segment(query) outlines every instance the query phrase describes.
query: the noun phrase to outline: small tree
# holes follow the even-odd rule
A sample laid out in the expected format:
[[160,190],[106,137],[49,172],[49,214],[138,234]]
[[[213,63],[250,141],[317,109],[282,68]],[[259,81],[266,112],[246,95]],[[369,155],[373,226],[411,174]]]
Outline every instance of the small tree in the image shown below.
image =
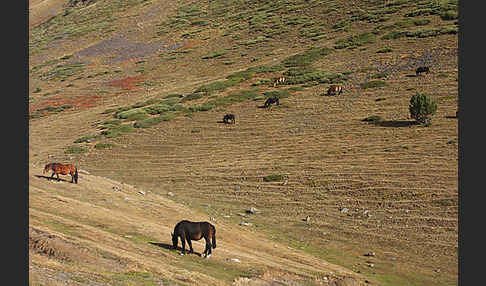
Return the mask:
[[425,94],[421,94],[417,93],[411,97],[410,102],[409,108],[410,114],[412,118],[417,120],[419,123],[426,124],[428,123],[430,119],[429,116],[435,114],[437,109],[437,105],[435,101],[431,101],[429,95]]

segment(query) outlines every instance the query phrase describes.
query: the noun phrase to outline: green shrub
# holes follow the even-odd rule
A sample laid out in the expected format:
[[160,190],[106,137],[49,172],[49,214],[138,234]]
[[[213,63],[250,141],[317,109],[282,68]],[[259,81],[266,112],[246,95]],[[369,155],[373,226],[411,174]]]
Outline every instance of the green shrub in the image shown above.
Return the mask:
[[376,53],[386,53],[391,52],[394,50],[391,48],[383,48],[378,50],[377,49]]
[[131,109],[129,110],[120,112],[115,114],[115,117],[119,119],[135,120],[139,119],[143,119],[147,117],[145,110],[141,109]]
[[219,58],[223,56],[226,52],[221,50],[220,51],[216,51],[206,56],[203,56],[202,59],[206,59]]
[[285,177],[284,175],[280,174],[273,174],[263,177],[263,179],[265,182],[280,181],[284,179]]
[[436,102],[430,99],[429,95],[417,93],[410,98],[409,110],[411,117],[419,122],[423,124],[427,124],[430,118],[430,116],[436,114],[437,106]]
[[376,122],[381,121],[381,117],[377,115],[374,115],[367,117],[361,120],[364,122]]
[[170,111],[172,109],[170,105],[164,104],[160,103],[162,104],[157,104],[142,108],[147,113],[151,115],[159,114]]

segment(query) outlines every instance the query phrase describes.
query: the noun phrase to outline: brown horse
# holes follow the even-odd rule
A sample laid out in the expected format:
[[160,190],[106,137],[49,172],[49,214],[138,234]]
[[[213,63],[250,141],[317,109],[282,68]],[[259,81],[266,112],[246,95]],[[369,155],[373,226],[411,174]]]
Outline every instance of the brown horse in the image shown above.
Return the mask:
[[283,75],[279,77],[280,78],[275,79],[274,83],[274,87],[277,87],[277,85],[284,84],[285,80],[285,78]]
[[171,233],[173,245],[173,249],[177,249],[178,242],[178,238],[181,237],[182,246],[182,250],[181,255],[186,254],[185,245],[186,240],[190,249],[190,253],[194,253],[192,245],[191,240],[199,240],[204,237],[206,244],[202,257],[210,258],[211,254],[211,246],[216,249],[216,238],[215,236],[216,230],[214,226],[208,222],[193,222],[186,220],[181,220],[175,227],[173,233]]
[[332,95],[336,95],[336,92],[339,96],[342,93],[343,87],[342,85],[331,85],[328,90],[327,93],[328,96]]
[[52,169],[52,174],[50,178],[53,178],[54,175],[58,176],[57,177],[58,181],[60,181],[59,174],[66,175],[70,174],[72,178],[71,183],[78,183],[78,171],[76,167],[74,165],[70,164],[52,163],[50,163],[45,165],[43,173],[47,172]]

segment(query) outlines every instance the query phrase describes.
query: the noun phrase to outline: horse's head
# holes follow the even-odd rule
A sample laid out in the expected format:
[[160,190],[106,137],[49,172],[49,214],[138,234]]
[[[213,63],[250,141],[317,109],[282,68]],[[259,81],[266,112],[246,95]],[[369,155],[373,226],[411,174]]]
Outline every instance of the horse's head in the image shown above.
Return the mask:
[[43,173],[44,173],[48,172],[51,168],[51,164],[46,164],[44,168]]
[[173,246],[174,249],[177,249],[178,243],[178,237],[172,233],[171,234]]

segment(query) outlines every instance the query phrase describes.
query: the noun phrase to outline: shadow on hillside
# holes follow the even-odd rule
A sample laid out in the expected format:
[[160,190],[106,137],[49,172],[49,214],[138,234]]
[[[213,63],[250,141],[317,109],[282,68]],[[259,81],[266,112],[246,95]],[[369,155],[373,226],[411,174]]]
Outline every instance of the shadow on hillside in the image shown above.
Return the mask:
[[71,180],[70,179],[68,180],[62,178],[58,178],[60,179],[58,180],[57,177],[55,177],[51,178],[50,176],[38,175],[33,175],[38,178],[43,178],[48,180],[48,181],[52,180],[60,181],[69,182],[70,184]]
[[[172,245],[163,243],[153,242],[149,242],[150,244],[169,250],[174,250]],[[189,254],[189,251],[187,243],[186,244],[186,253]],[[201,255],[202,254],[195,251],[194,250],[194,254],[201,256]],[[181,251],[182,251],[182,248],[178,246],[176,250]]]
[[397,120],[390,120],[388,121],[377,121],[373,122],[373,124],[378,126],[385,127],[407,127],[419,124],[415,121],[411,121]]

